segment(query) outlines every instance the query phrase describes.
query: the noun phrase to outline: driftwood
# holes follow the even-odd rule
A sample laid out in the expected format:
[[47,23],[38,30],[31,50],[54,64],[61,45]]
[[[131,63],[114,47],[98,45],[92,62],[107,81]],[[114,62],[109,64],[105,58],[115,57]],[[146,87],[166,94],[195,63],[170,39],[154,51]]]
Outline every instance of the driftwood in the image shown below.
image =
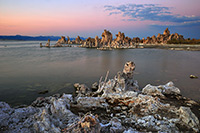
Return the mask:
[[99,83],[98,90],[91,96],[96,96],[101,93],[106,84],[107,79],[109,74],[109,71],[107,71],[104,81],[105,82],[101,82],[102,80],[102,75],[99,81]]

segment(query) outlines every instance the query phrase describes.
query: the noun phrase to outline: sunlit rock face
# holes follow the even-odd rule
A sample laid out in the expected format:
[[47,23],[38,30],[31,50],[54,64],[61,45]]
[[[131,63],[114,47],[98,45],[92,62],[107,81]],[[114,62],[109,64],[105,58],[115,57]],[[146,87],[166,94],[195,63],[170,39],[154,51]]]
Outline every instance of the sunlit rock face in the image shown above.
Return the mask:
[[167,27],[163,33],[164,36],[169,36],[170,34],[170,32],[168,28]]
[[65,36],[61,36],[61,39],[58,40],[57,43],[62,44],[66,44],[67,42],[65,38]]
[[144,39],[143,42],[145,44],[167,44],[168,41],[175,40],[179,41],[180,40],[184,40],[184,37],[183,36],[178,34],[179,33],[171,34],[170,33],[170,32],[168,28],[166,28],[164,32],[162,33],[164,34],[160,34],[160,32],[157,36],[157,38],[154,34],[152,37],[147,37],[147,39]]
[[101,36],[102,36],[101,42],[99,42],[103,45],[106,45],[111,44],[113,37],[111,32],[106,30],[104,30],[104,31]]
[[81,40],[80,36],[77,36],[76,40],[75,38],[75,44],[81,44],[82,42],[82,38]]

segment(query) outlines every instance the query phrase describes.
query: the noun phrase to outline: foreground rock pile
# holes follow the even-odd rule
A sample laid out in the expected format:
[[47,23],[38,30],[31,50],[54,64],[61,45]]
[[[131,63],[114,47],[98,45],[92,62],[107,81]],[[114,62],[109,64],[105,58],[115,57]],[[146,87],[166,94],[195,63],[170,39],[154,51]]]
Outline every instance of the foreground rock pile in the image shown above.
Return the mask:
[[0,131],[3,132],[76,132],[90,132],[94,133],[103,132],[145,132],[149,131],[154,132],[158,131],[163,132],[181,132],[179,131],[199,132],[200,127],[199,123],[200,115],[200,105],[196,102],[180,95],[180,91],[171,81],[165,85],[156,86],[148,85],[140,90],[138,86],[137,81],[133,79],[135,64],[132,62],[127,62],[122,72],[118,72],[116,76],[112,79],[107,79],[109,73],[108,71],[103,81],[102,77],[98,83],[93,84],[92,88],[87,87],[86,85],[77,83],[74,85],[77,89],[77,95],[73,96],[69,94],[56,95],[44,98],[42,97],[37,98],[30,106],[21,108],[11,108],[6,102],[0,102]]

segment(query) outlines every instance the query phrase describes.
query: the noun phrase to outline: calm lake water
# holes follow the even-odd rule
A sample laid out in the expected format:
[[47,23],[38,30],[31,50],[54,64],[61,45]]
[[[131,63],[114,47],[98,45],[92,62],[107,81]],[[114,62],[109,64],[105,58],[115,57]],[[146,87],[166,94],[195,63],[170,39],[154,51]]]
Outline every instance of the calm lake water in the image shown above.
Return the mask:
[[[5,101],[14,106],[22,104],[29,104],[39,96],[48,96],[57,93],[73,93],[74,91],[73,84],[77,82],[81,83],[85,83],[90,87],[93,82],[98,81],[101,76],[105,76],[108,69],[110,71],[109,78],[113,78],[116,73],[122,70],[125,62],[128,61],[134,61],[136,65],[135,78],[138,82],[140,87],[141,88],[148,84],[156,85],[165,84],[169,81],[173,81],[178,88],[180,88],[182,95],[192,98],[196,100],[200,100],[200,79],[190,79],[188,75],[193,74],[200,77],[200,51],[175,51],[156,49],[129,49],[123,50],[101,51],[94,49],[79,48],[75,47],[53,48],[39,48],[39,42],[46,43],[41,41],[0,41],[0,101]],[[49,93],[42,95],[37,92],[48,89]],[[56,42],[50,42],[53,44]]]

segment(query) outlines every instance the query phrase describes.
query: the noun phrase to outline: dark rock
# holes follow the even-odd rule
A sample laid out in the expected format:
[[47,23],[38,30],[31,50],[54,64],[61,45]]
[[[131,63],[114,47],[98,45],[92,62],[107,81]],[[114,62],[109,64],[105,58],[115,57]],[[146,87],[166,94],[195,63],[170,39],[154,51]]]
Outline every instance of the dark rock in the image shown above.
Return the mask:
[[48,90],[45,90],[38,92],[38,94],[44,94],[48,93]]

